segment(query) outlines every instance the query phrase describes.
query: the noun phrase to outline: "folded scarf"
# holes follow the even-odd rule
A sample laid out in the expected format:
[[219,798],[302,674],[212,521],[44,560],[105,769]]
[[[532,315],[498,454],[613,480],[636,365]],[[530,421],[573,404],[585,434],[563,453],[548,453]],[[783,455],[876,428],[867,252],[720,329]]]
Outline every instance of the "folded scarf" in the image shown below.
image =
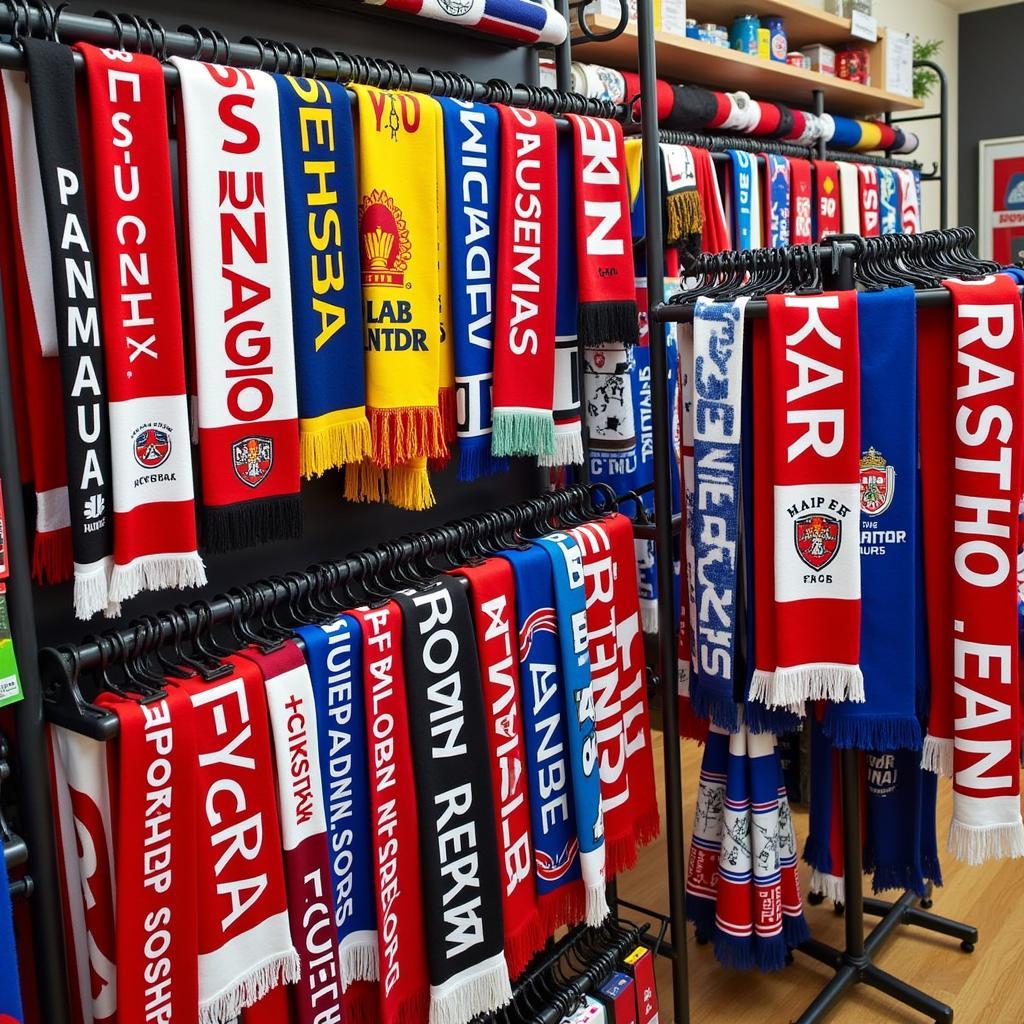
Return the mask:
[[823,727],[833,745],[877,752],[921,748],[921,734],[916,712],[917,536],[916,305],[912,288],[861,293],[857,299],[861,385],[860,432],[860,555],[862,602],[860,634],[860,664],[864,679],[864,703],[829,703]]
[[860,233],[865,237],[877,237],[879,233],[880,201],[879,192],[879,168],[864,164],[858,164],[857,171],[859,176],[860,220]]
[[510,976],[518,978],[534,953],[544,944],[546,936],[538,911],[533,856],[525,744],[523,734],[517,636],[514,624],[515,598],[512,568],[506,561],[493,557],[476,566],[454,570],[468,581],[486,715],[491,780],[495,811],[495,821],[502,871],[502,916],[504,928],[504,948]]
[[580,922],[587,912],[583,889],[570,763],[566,704],[562,691],[562,677],[552,575],[547,554],[535,546],[501,552],[513,572],[524,725],[524,739],[538,909],[547,936],[564,924]]
[[77,618],[87,619],[100,610],[118,611],[110,601],[109,584],[113,563],[114,523],[111,506],[111,460],[104,363],[97,289],[76,112],[74,61],[70,49],[47,40],[26,39],[24,48],[29,69],[29,85],[50,252],[59,362],[64,410],[65,440],[74,569],[74,605]]
[[857,440],[859,436],[859,376],[855,294],[848,292],[810,296],[770,295],[768,300],[773,403],[775,532],[776,668],[770,685],[757,688],[751,693],[770,707],[793,704],[804,699],[863,700],[863,677],[858,663],[860,620],[859,508]]
[[694,924],[697,941],[702,944],[710,941],[714,931],[720,859],[723,836],[729,742],[729,733],[712,723],[709,729],[700,771],[687,869],[685,905],[687,919]]
[[687,248],[698,246],[704,225],[704,215],[697,187],[697,178],[694,160],[691,150],[685,146],[660,143],[663,172],[663,185],[665,192],[665,240],[667,245],[686,244]]
[[498,231],[498,291],[496,303],[494,363],[494,404],[492,452],[495,456],[518,455],[554,456],[555,451],[553,410],[554,392],[556,291],[558,243],[557,144],[554,120],[548,114],[498,105],[501,150],[500,207],[506,216]]
[[370,452],[370,432],[366,409],[353,122],[348,93],[340,84],[275,74],[279,105],[288,236],[299,423],[300,467],[303,478],[316,477],[333,468],[362,461]]
[[896,168],[895,172],[898,181],[900,200],[900,222],[902,233],[918,233],[921,229],[921,220],[918,172],[905,168]]
[[541,43],[557,45],[565,40],[568,30],[565,18],[553,8],[533,0],[474,0],[457,6],[428,0],[362,0],[368,4],[387,7],[426,18],[439,20],[459,26],[475,34],[491,35],[525,44]]
[[877,171],[879,200],[879,234],[888,234],[901,233],[902,229],[900,214],[899,189],[899,182],[894,169],[887,167],[878,167]]
[[757,159],[755,155],[741,150],[727,150],[731,165],[731,173],[727,180],[731,195],[731,202],[729,207],[732,239],[734,247],[739,250],[749,250],[761,247],[761,212],[759,182],[757,170]]
[[504,950],[501,895],[502,881],[494,823],[495,810],[490,780],[478,770],[488,759],[486,715],[469,602],[463,582],[446,576],[411,594],[398,594],[395,599],[403,619],[402,650],[408,681],[406,692],[420,833],[419,845],[430,990],[430,1024],[461,1024],[509,1003],[512,994]]
[[811,166],[808,161],[794,158],[788,160],[790,168],[791,222],[790,244],[808,244],[814,240],[813,229],[813,208],[811,174]]
[[5,862],[0,867],[0,1019],[10,1024],[23,1024],[24,1015],[19,974],[18,953],[15,937],[11,899],[9,888],[10,882]]
[[380,607],[355,611],[351,615],[361,626],[370,799],[379,959],[379,1020],[384,1024],[420,1024],[427,1014],[430,997],[419,861],[419,828],[402,651],[402,616],[396,602],[390,601]]
[[769,247],[785,246],[790,244],[790,212],[791,208],[790,191],[790,165],[787,158],[771,154],[762,154],[765,161],[763,213],[764,217],[764,236]]
[[975,864],[991,859],[1024,856],[1024,830],[1020,806],[1019,638],[1017,620],[1016,567],[1019,531],[1018,506],[1021,490],[1021,382],[1023,333],[1019,290],[1006,276],[998,275],[975,282],[944,281],[953,301],[953,448],[945,457],[953,459],[954,529],[952,578],[954,791],[949,847],[957,858]]
[[703,214],[703,227],[700,246],[703,251],[711,253],[721,252],[731,248],[729,230],[717,176],[710,154],[706,149],[688,147],[693,159],[698,193],[700,197]]
[[[184,142],[179,151],[186,223],[192,320],[198,390],[198,424],[203,504],[203,540],[210,551],[222,551],[302,535],[302,505],[299,493],[299,449],[287,229],[277,91],[272,78],[262,72],[221,67],[173,57],[182,84],[178,99]],[[224,241],[220,247],[209,245],[209,235],[216,225]]]
[[444,122],[447,198],[450,289],[455,371],[459,478],[466,481],[507,469],[507,463],[491,455],[494,321],[497,262],[497,225],[499,214],[498,113],[492,106],[446,98],[439,100]]
[[820,241],[829,235],[839,233],[841,228],[840,185],[838,168],[834,162],[815,160],[813,164],[815,174],[814,229],[814,239]]
[[860,234],[861,222],[860,183],[857,165],[843,161],[838,161],[835,165],[838,172],[840,208],[840,221],[842,234]]

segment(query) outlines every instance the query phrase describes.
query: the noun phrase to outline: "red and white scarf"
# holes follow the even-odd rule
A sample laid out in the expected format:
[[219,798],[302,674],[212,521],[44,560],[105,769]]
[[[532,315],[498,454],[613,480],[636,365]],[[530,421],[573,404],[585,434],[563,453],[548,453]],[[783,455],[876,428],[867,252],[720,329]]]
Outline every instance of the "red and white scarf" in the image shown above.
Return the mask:
[[813,240],[811,164],[807,161],[797,158],[789,158],[791,185],[790,199],[791,207],[791,244],[810,244]]
[[774,451],[774,541],[777,660],[773,676],[754,681],[750,694],[771,707],[792,705],[804,699],[865,700],[859,663],[860,607],[859,519],[859,370],[856,295],[852,292],[813,295],[769,295]]
[[857,164],[859,179],[860,205],[860,234],[865,237],[877,237],[880,233],[880,194],[877,168],[871,165]]
[[842,232],[846,234],[859,234],[861,225],[860,178],[857,165],[845,161],[839,161],[835,164],[838,173],[839,181],[840,209],[840,222]]
[[[944,281],[953,298],[954,371],[951,414],[954,424],[952,457],[954,508],[952,566],[954,797],[948,846],[957,858],[975,864],[991,859],[1024,856],[1024,830],[1020,806],[1019,647],[1016,580],[1021,482],[1024,333],[1019,292],[1009,277],[999,275],[978,281]],[[942,395],[929,398],[943,405]]]
[[91,156],[94,241],[99,275],[106,288],[101,310],[108,385],[114,519],[114,563],[109,598],[117,603],[142,591],[206,585],[205,567],[197,552],[192,470],[170,168],[167,158],[166,96],[161,63],[151,56],[103,49],[79,42],[86,69],[87,156]]
[[179,140],[190,275],[190,292],[198,390],[198,420],[203,506],[203,541],[210,551],[222,551],[301,535],[302,506],[299,494],[299,444],[290,283],[277,89],[269,74],[213,65],[172,57],[180,75],[179,116],[184,129]]
[[830,235],[839,233],[841,229],[840,185],[837,164],[827,161],[813,160],[815,175],[815,208],[817,237],[819,241]]

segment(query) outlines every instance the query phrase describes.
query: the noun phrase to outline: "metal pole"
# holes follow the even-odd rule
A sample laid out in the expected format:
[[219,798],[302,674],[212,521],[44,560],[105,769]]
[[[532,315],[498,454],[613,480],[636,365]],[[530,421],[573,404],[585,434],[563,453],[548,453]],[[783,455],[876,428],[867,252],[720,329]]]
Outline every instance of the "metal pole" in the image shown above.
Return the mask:
[[559,91],[566,92],[571,91],[571,63],[572,59],[571,50],[571,14],[569,6],[569,0],[555,0],[555,9],[565,18],[568,28],[566,39],[555,48],[556,87]]
[[677,666],[675,645],[672,504],[670,420],[667,391],[668,367],[665,326],[650,316],[651,310],[661,303],[664,258],[661,197],[661,166],[656,98],[656,62],[652,0],[637,0],[637,23],[643,143],[648,314],[651,369],[657,573],[658,583],[658,655],[663,731],[669,906],[675,955],[672,961],[674,1024],[690,1024],[684,891],[685,885],[684,840],[682,821],[682,791],[677,699]]

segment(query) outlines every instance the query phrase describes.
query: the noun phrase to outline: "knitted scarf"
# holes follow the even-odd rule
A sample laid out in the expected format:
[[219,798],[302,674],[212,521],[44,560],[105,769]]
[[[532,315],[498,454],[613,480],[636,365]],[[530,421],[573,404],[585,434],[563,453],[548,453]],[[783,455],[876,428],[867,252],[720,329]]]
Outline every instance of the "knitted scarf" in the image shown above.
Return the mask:
[[815,175],[814,228],[814,239],[819,241],[832,234],[841,232],[840,184],[837,164],[827,161],[815,160],[813,163]]
[[712,723],[709,729],[700,771],[686,878],[686,918],[695,925],[696,939],[701,944],[709,942],[714,932],[716,900],[718,891],[719,863],[722,845],[729,745],[729,733]]
[[23,1024],[24,1016],[19,975],[18,952],[16,945],[13,918],[13,910],[9,888],[10,882],[6,863],[0,863],[0,1019],[9,1024]]
[[65,450],[68,472],[72,546],[74,561],[74,603],[76,616],[82,620],[108,608],[114,525],[111,506],[111,473],[105,373],[98,304],[97,277],[91,241],[76,112],[74,61],[70,49],[50,41],[26,39],[24,48],[29,70],[29,85],[50,252],[60,374],[64,400]]
[[899,202],[899,184],[895,169],[887,167],[878,167],[877,171],[879,198],[879,233],[884,235],[898,233],[902,231]]
[[954,793],[949,848],[958,859],[977,864],[989,859],[1024,856],[1024,830],[1020,808],[1019,641],[1016,610],[1016,566],[1019,526],[1017,506],[1021,492],[1021,376],[1024,340],[1019,293],[1008,277],[998,275],[974,282],[944,281],[952,296],[955,363],[953,369],[953,445],[946,457],[953,459],[954,528],[952,573]]
[[937,783],[937,776],[921,769],[919,757],[915,751],[899,750],[866,754],[867,834],[865,838],[865,870],[873,870],[873,892],[879,892],[891,889],[908,889],[921,896],[926,894],[927,882],[922,864],[923,786],[925,778]]
[[497,266],[498,174],[498,114],[491,106],[445,98],[439,101],[443,113],[446,166],[450,291],[457,400],[456,405],[460,480],[469,480],[507,469],[506,461],[491,456],[494,319]]
[[355,616],[341,616],[326,624],[303,626],[295,630],[305,645],[317,722],[319,772],[325,809],[330,858],[332,905],[340,963],[340,986],[345,991],[356,981],[377,981],[379,977],[378,939],[373,880],[373,845],[368,824],[371,820],[367,728],[363,707],[364,684],[361,628]]
[[573,133],[573,148],[576,177],[576,241],[578,261],[579,303],[578,334],[584,345],[617,341],[630,346],[638,341],[637,311],[634,293],[634,270],[622,128],[617,120],[568,114]]
[[879,169],[871,165],[859,164],[857,170],[859,177],[860,217],[860,234],[865,237],[875,237],[879,236],[880,210],[879,179]]
[[526,768],[538,909],[547,936],[566,923],[578,923],[587,913],[583,889],[569,753],[566,705],[563,693],[552,575],[547,555],[535,545],[501,552],[513,572],[523,713]]
[[[184,145],[179,145],[190,276],[190,293],[198,391],[198,425],[203,503],[203,540],[210,551],[222,551],[301,535],[302,527],[294,353],[278,95],[273,79],[262,72],[209,65],[173,57],[182,83],[178,100]],[[213,247],[208,240],[214,228],[222,243]]]
[[907,168],[896,168],[895,173],[898,180],[900,200],[900,225],[903,233],[916,233],[921,230],[920,215],[919,181],[915,172]]
[[553,408],[554,396],[556,289],[558,249],[557,143],[554,120],[547,114],[498,105],[501,150],[500,208],[506,216],[498,231],[498,292],[496,302],[494,361],[494,405],[492,451],[495,456],[518,455],[555,456]]
[[731,247],[728,225],[717,176],[710,154],[707,150],[693,147],[688,147],[694,161],[694,168],[704,219],[700,244],[700,248],[707,252],[721,252]]
[[544,944],[546,936],[538,911],[536,885],[534,878],[525,747],[523,737],[518,655],[513,621],[515,600],[512,569],[505,560],[493,558],[473,567],[454,571],[468,581],[485,706],[495,820],[502,871],[502,916],[504,927],[504,948],[510,976],[518,978],[534,953]]
[[740,150],[727,150],[731,165],[731,172],[727,180],[732,200],[729,206],[732,239],[734,248],[741,250],[748,250],[761,247],[761,233],[762,225],[760,201],[759,178],[757,171],[757,159],[754,154]]
[[845,893],[842,824],[842,807],[839,756],[823,732],[819,715],[810,714],[810,767],[811,791],[810,795],[808,835],[801,858],[812,868],[809,884],[809,891],[839,903],[845,902]]
[[800,159],[789,159],[791,207],[791,223],[790,244],[808,244],[814,240],[813,231],[813,210],[811,172],[811,166],[808,161]]
[[839,178],[840,216],[841,229],[844,234],[859,234],[861,226],[860,181],[857,166],[848,162],[840,161],[835,164]]
[[56,583],[71,578],[73,570],[70,519],[65,451],[65,437],[51,263],[28,83],[22,72],[4,71],[0,73],[0,157],[3,163],[5,230],[10,239],[10,264],[4,263],[5,300],[12,374],[18,359],[27,409],[48,409],[49,415],[36,417],[28,430],[28,414],[18,420],[19,435],[28,435],[36,508],[32,566],[33,579],[41,583]]
[[511,998],[510,978],[504,952],[501,896],[502,880],[494,822],[494,801],[488,778],[478,770],[489,759],[486,716],[469,603],[463,582],[444,576],[418,592],[395,596],[403,617],[403,656],[408,679],[406,691],[420,832],[420,857],[430,983],[430,1024],[460,1024],[505,1005]]
[[751,693],[769,706],[791,705],[804,699],[863,700],[863,677],[858,664],[860,620],[859,503],[857,440],[859,436],[859,376],[855,294],[829,293],[814,296],[768,295],[773,405],[775,533],[776,667],[770,684],[754,688]]
[[400,607],[391,600],[379,608],[358,610],[350,614],[361,626],[369,781],[379,962],[379,1019],[382,1024],[419,1024],[427,1014],[429,998],[423,906],[419,864],[419,830],[402,653],[402,621]]
[[705,220],[697,187],[697,178],[694,160],[691,150],[684,146],[660,143],[665,195],[665,240],[667,245],[685,244],[689,248],[698,247]]
[[317,477],[330,469],[362,461],[370,452],[370,432],[366,413],[353,126],[348,94],[340,84],[275,74],[279,105],[288,236],[299,422],[300,470],[305,478]]
[[862,605],[860,635],[860,664],[864,678],[864,703],[830,703],[827,708],[823,728],[834,746],[881,752],[897,749],[920,749],[921,737],[915,706],[916,663],[917,509],[916,335],[914,291],[908,287],[858,295],[857,316],[860,339],[861,406],[860,411],[860,552]]
[[791,189],[790,163],[787,158],[772,154],[763,154],[765,162],[763,188],[765,199],[763,204],[764,224],[764,236],[768,246],[773,247],[790,245]]

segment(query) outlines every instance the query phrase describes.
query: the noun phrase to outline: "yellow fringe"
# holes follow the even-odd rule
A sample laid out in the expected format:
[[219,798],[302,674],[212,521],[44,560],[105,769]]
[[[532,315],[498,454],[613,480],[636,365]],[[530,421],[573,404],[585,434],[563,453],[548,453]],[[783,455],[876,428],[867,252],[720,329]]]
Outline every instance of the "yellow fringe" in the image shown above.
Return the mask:
[[666,200],[667,222],[666,243],[675,245],[689,235],[701,232],[703,228],[703,213],[698,192],[692,190],[686,190],[669,195]]
[[[349,410],[342,414],[332,413],[311,419],[300,419],[300,463],[302,478],[307,479],[318,477],[330,469],[339,468],[347,464],[360,462],[369,455],[371,444],[370,426],[365,414],[352,419]],[[346,419],[338,419],[341,414]]]
[[433,507],[435,500],[426,467],[421,464],[398,466],[389,471],[387,485],[389,502],[399,508],[418,511]]
[[358,463],[348,465],[345,470],[344,496],[347,500],[355,502],[381,502],[385,500],[385,479],[384,470],[368,460]]
[[443,456],[446,447],[440,410],[437,406],[379,408],[368,407],[367,411],[373,442],[373,461],[382,468],[389,469],[416,458],[438,458]]

